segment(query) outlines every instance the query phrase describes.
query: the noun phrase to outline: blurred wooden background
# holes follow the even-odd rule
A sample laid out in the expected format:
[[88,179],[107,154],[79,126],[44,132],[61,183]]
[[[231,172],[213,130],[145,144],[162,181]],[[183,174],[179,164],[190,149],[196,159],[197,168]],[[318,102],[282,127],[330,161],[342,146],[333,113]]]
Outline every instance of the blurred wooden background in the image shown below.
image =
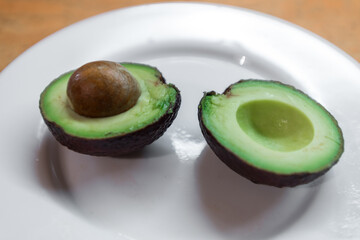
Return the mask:
[[[8,64],[24,51],[43,38],[56,31],[73,23],[88,17],[107,11],[124,7],[157,2],[165,2],[157,0],[127,0],[125,1],[115,0],[0,0],[0,71],[4,69]],[[360,0],[231,0],[217,1],[213,0],[207,1],[198,0],[198,2],[209,2],[226,4],[251,9],[272,15],[289,21],[307,29],[321,36],[336,45],[358,61],[360,61]]]

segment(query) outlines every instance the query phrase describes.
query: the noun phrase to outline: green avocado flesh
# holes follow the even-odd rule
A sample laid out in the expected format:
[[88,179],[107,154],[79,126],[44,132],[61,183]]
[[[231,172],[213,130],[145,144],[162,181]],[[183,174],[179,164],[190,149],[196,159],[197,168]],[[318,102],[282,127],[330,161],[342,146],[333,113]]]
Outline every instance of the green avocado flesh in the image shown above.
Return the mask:
[[141,94],[135,106],[127,111],[111,117],[95,118],[84,117],[73,111],[69,104],[66,92],[68,81],[73,71],[67,73],[54,80],[42,93],[40,99],[40,106],[43,116],[50,122],[54,122],[64,130],[69,135],[90,139],[100,139],[123,135],[143,128],[146,126],[155,122],[169,110],[170,106],[173,106],[176,100],[177,90],[170,84],[165,84],[158,78],[162,75],[157,69],[146,65],[129,63],[121,63],[132,75],[138,82],[141,90]]
[[202,110],[202,122],[212,135],[226,150],[231,152],[248,164],[256,168],[279,174],[309,173],[317,172],[330,167],[337,161],[343,150],[343,139],[341,131],[336,121],[329,112],[308,96],[292,87],[273,81],[251,80],[244,80],[232,85],[224,94],[206,94],[200,103]]
[[295,107],[279,101],[269,100],[260,100],[256,101],[251,101],[240,106],[237,111],[237,121],[242,130],[255,141],[274,150],[283,151],[291,151],[300,149],[309,144],[312,140],[314,136],[314,129],[312,123],[305,114]]

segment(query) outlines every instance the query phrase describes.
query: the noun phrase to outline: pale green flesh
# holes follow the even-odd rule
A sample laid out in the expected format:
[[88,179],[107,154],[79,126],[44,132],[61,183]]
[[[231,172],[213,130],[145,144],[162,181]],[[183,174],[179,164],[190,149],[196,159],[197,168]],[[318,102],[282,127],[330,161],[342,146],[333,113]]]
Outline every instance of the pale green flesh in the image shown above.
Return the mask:
[[268,100],[260,100],[248,102],[240,106],[237,111],[237,121],[242,130],[254,140],[272,149],[280,151],[291,151],[303,148],[305,146],[310,143],[314,135],[314,130],[312,124],[305,114],[294,107],[278,101]]
[[336,122],[330,114],[314,101],[302,93],[284,85],[266,81],[245,81],[232,87],[231,91],[224,95],[219,94],[206,96],[201,102],[203,123],[220,144],[243,160],[258,168],[282,174],[288,174],[304,172],[315,172],[330,166],[337,158],[343,143],[341,131],[338,127]]
[[92,118],[84,117],[74,112],[69,105],[66,93],[67,84],[72,72],[63,75],[53,81],[41,95],[40,104],[42,111],[48,121],[54,122],[62,128],[68,134],[79,137],[95,139],[122,135],[131,132],[135,131],[155,122],[170,109],[168,108],[175,103],[177,92],[172,86],[161,83],[158,78],[160,74],[156,69],[149,66],[137,64],[122,64],[137,80],[141,90],[141,94],[135,106],[123,113],[114,116],[102,118]]

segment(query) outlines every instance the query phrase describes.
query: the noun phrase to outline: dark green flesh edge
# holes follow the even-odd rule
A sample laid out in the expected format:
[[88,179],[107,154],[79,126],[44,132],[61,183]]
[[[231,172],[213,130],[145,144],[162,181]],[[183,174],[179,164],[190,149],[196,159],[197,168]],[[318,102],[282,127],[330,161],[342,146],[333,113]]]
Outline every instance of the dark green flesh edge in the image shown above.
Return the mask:
[[[203,124],[202,103],[206,96],[218,95],[218,93],[213,91],[209,92],[204,92],[204,96],[202,97],[198,106],[198,118],[201,131],[209,146],[219,159],[231,169],[254,183],[272,186],[280,188],[285,187],[293,187],[311,182],[323,175],[333,167],[339,160],[344,150],[344,139],[342,139],[342,144],[332,164],[317,172],[306,172],[290,174],[281,174],[264,170],[252,165],[245,160],[240,158],[220,143],[216,139],[208,128]],[[342,135],[341,129],[338,124],[335,118],[320,104],[301,91],[293,87],[294,86],[284,84],[278,81],[270,81],[280,84],[285,85],[295,90],[300,92],[318,104],[323,109],[327,112],[337,126]],[[249,80],[241,80],[229,86],[223,93],[224,94],[228,93],[234,85],[247,81],[265,81],[263,80],[247,79]]]

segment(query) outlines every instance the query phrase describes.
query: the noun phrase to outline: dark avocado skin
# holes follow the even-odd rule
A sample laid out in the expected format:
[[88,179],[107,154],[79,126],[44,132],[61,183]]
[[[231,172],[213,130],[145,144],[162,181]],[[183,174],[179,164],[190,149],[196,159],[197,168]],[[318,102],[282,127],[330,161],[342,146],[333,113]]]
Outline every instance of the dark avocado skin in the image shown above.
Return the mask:
[[[325,174],[331,167],[337,163],[343,151],[343,145],[338,154],[337,159],[332,165],[328,166],[322,170],[317,172],[307,172],[285,175],[287,174],[280,174],[260,169],[250,164],[243,159],[240,158],[234,154],[228,149],[218,142],[209,129],[204,125],[202,115],[202,105],[201,107],[202,100],[207,96],[213,95],[217,94],[213,91],[211,92],[205,92],[203,97],[200,101],[198,108],[198,117],[201,130],[204,137],[210,147],[217,157],[231,169],[242,176],[246,178],[254,183],[272,186],[280,188],[285,187],[295,187],[295,186],[308,183]],[[232,84],[225,90],[223,94],[225,94],[231,90]],[[236,83],[244,81],[242,80]]]
[[[138,150],[153,142],[163,135],[167,129],[172,123],[176,117],[181,104],[181,97],[179,89],[172,85],[175,89],[177,93],[175,103],[169,107],[168,111],[155,122],[141,129],[124,135],[99,139],[87,139],[67,134],[63,129],[54,122],[50,122],[45,118],[43,113],[40,108],[41,113],[45,123],[57,141],[71,150],[84,154],[96,156],[103,156],[118,157]],[[162,83],[166,84],[166,82],[163,75],[157,76]]]

